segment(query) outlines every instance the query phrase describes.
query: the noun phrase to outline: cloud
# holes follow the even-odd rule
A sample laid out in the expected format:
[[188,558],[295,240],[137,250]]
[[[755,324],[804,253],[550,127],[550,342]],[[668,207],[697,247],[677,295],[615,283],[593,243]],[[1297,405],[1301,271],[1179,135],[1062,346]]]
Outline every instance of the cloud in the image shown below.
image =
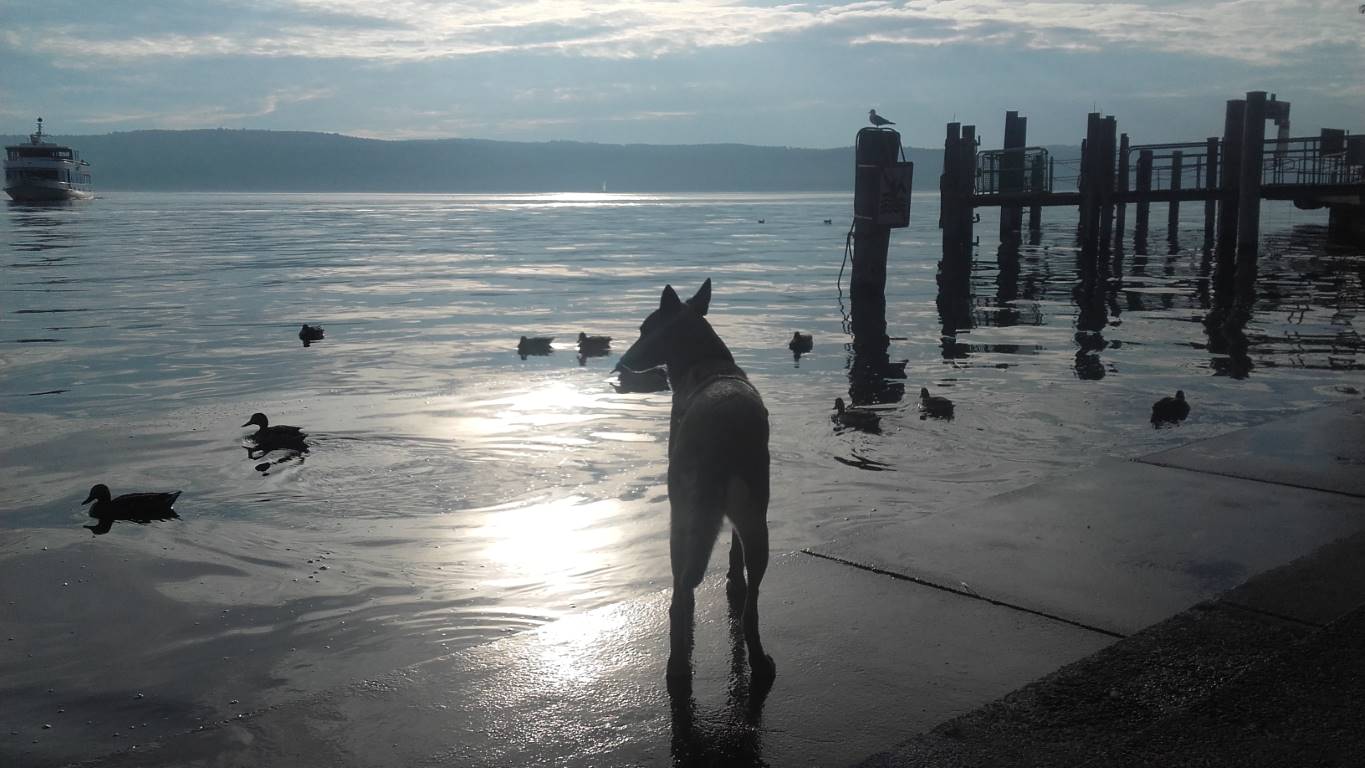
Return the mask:
[[170,129],[194,128],[235,123],[242,120],[273,114],[283,105],[307,102],[328,97],[333,93],[333,89],[278,89],[264,96],[255,108],[241,109],[231,109],[224,107],[205,107],[162,112],[122,112],[84,117],[82,121],[90,124],[103,125],[126,123],[153,123]]
[[1252,0],[1091,3],[1044,0],[865,0],[843,3],[748,4],[734,0],[552,0],[473,2],[441,2],[434,0],[280,0],[273,2],[224,3],[214,10],[216,23],[191,32],[183,11],[176,15],[175,31],[151,29],[156,14],[140,13],[124,27],[116,17],[85,25],[59,21],[79,17],[59,1],[49,23],[0,33],[0,46],[40,53],[79,50],[90,56],[111,59],[206,57],[295,57],[397,62],[522,52],[609,59],[654,58],[709,48],[742,46],[811,34],[853,45],[937,46],[968,44],[1050,50],[1095,50],[1114,45],[1272,65],[1317,46],[1346,46],[1360,63],[1365,27],[1353,5],[1327,0]]

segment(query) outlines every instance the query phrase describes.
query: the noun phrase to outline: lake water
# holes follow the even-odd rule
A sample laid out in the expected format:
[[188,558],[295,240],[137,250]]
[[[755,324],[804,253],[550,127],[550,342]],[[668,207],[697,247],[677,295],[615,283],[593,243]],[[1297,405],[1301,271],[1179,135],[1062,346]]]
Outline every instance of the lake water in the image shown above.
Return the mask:
[[[665,456],[669,394],[617,394],[610,371],[667,282],[688,296],[708,276],[715,282],[710,319],[763,394],[771,413],[774,490],[770,516],[774,550],[794,550],[909,516],[934,515],[1112,456],[1134,456],[1349,397],[1365,389],[1365,347],[1358,332],[1365,295],[1359,251],[1325,245],[1326,215],[1267,203],[1258,299],[1238,344],[1213,331],[1200,206],[1191,205],[1174,245],[1159,227],[1151,233],[1152,254],[1111,258],[1092,302],[1079,293],[1074,209],[1047,210],[1040,243],[1022,248],[1017,270],[996,268],[994,212],[984,209],[969,295],[939,301],[936,195],[916,195],[910,228],[893,233],[887,293],[891,359],[907,361],[908,398],[884,406],[881,435],[832,430],[832,399],[849,394],[848,349],[838,283],[852,201],[847,195],[576,195],[428,196],[109,193],[88,205],[0,208],[0,586],[9,652],[0,662],[0,725],[39,717],[43,688],[92,711],[133,690],[178,703],[198,718],[277,702],[668,586]],[[91,536],[81,501],[96,481],[119,492],[182,489],[178,521],[116,524],[107,536]],[[309,453],[258,471],[238,428],[255,410],[308,431]],[[1183,425],[1155,431],[1147,420],[1153,400],[1181,388],[1194,407]],[[954,421],[920,420],[913,396],[922,385],[957,402]],[[578,331],[615,336],[614,355],[579,362],[572,346]],[[519,335],[555,335],[555,353],[523,360],[514,351]],[[785,344],[795,329],[815,334],[815,351],[795,363]],[[304,349],[296,335],[302,322],[325,325],[327,339]]]

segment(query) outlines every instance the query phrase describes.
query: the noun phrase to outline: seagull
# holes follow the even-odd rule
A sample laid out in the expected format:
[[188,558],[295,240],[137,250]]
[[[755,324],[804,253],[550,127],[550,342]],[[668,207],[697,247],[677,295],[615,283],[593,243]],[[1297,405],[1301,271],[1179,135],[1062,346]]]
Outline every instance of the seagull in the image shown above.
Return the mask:
[[868,114],[870,123],[875,126],[879,127],[887,125],[895,125],[893,121],[888,120],[881,116],[877,115],[875,109],[870,109]]

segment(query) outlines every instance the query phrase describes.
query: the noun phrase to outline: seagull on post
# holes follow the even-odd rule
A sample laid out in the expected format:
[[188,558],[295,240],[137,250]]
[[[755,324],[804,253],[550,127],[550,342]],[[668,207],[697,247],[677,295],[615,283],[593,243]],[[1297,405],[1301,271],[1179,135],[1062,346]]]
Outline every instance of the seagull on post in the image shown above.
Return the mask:
[[868,114],[870,123],[878,128],[887,125],[895,125],[893,121],[888,120],[881,116],[877,115],[875,109],[870,109]]

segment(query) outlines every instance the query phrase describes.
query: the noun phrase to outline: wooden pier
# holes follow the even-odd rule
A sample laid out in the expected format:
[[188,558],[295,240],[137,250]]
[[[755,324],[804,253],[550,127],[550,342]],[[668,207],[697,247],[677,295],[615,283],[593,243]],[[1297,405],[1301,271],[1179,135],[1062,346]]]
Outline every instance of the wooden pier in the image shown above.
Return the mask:
[[[977,150],[976,126],[948,123],[940,188],[945,272],[957,272],[969,267],[976,207],[1000,207],[1000,242],[1018,244],[1024,235],[1023,208],[1029,208],[1028,232],[1039,231],[1042,207],[1078,206],[1081,252],[1090,254],[1123,246],[1128,204],[1134,206],[1134,240],[1144,249],[1152,203],[1167,204],[1167,232],[1176,231],[1181,202],[1204,202],[1206,247],[1216,250],[1219,281],[1230,281],[1234,272],[1253,280],[1259,240],[1259,215],[1261,200],[1290,201],[1302,209],[1329,208],[1331,237],[1365,243],[1365,135],[1352,135],[1341,129],[1322,129],[1318,136],[1290,137],[1290,104],[1258,90],[1226,104],[1224,135],[1193,142],[1139,145],[1118,132],[1116,117],[1090,113],[1079,161],[1055,161],[1046,148],[1026,145],[1026,119],[1014,111],[1007,112],[1001,150]],[[1266,121],[1276,124],[1276,136],[1267,139]]]

